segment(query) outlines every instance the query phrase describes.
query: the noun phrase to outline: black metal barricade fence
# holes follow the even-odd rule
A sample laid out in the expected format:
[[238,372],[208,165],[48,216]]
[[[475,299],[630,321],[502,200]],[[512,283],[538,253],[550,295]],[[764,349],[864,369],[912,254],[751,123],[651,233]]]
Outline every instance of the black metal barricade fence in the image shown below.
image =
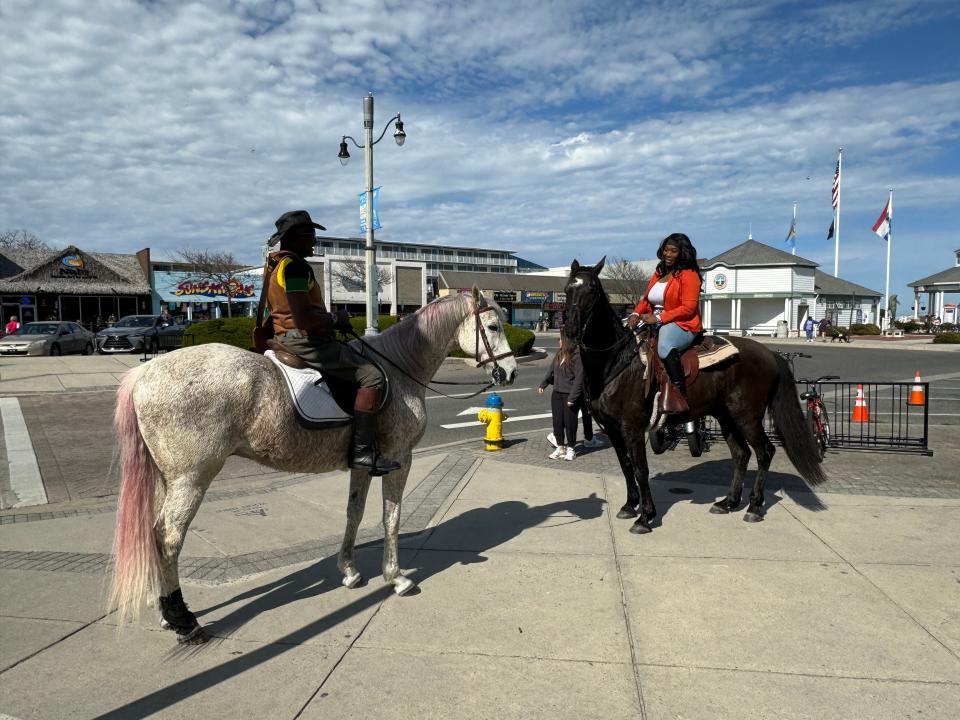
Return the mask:
[[148,343],[144,350],[144,352],[141,362],[146,361],[162,353],[172,351],[186,346],[190,346],[194,344],[194,335],[187,333],[180,335],[159,335],[154,342]]
[[[930,383],[854,382],[823,381],[816,386],[827,412],[831,431],[830,448],[853,450],[913,452],[929,455],[933,454],[928,445]],[[858,387],[862,386],[866,420],[854,420]],[[720,427],[713,418],[707,418],[707,429],[711,440],[721,439]],[[765,419],[766,432],[772,441],[779,444],[780,440],[769,415]],[[910,404],[911,392],[916,384],[923,390],[923,404]],[[798,383],[798,394],[809,386],[805,383]],[[806,414],[806,402],[800,400],[802,413]]]

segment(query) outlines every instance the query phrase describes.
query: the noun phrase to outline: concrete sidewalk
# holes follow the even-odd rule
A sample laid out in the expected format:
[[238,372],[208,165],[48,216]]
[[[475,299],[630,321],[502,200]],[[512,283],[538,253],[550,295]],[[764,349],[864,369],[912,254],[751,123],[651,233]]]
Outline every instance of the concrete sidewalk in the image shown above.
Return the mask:
[[[179,648],[153,617],[120,632],[102,608],[114,509],[110,502],[77,505],[73,514],[31,517],[0,527],[0,712],[19,718],[319,718],[388,717],[551,718],[955,718],[960,696],[960,494],[953,485],[938,498],[891,495],[905,468],[935,460],[858,454],[828,454],[830,474],[860,473],[875,481],[876,495],[830,483],[831,493],[806,492],[780,451],[775,457],[764,523],[708,514],[709,503],[724,494],[731,467],[722,446],[703,463],[677,451],[653,458],[655,498],[663,523],[648,536],[633,536],[615,515],[624,499],[623,481],[610,450],[587,454],[570,463],[545,461],[545,440],[529,437],[498,454],[484,454],[478,443],[417,455],[404,500],[403,565],[421,588],[413,597],[395,598],[379,577],[379,484],[373,483],[357,562],[368,583],[354,591],[340,587],[336,564],[346,498],[346,475],[299,476],[257,487],[220,490],[215,482],[191,528],[183,560],[184,597],[215,638],[203,647]],[[936,475],[960,461],[957,447],[937,448]]]

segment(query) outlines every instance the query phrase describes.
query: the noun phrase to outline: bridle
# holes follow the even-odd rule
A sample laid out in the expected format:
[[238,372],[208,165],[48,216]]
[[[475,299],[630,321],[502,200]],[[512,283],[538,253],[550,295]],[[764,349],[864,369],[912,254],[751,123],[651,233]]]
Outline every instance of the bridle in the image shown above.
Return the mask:
[[[475,330],[476,346],[475,355],[476,367],[480,368],[487,364],[492,362],[491,381],[479,390],[469,395],[456,397],[447,394],[416,379],[390,358],[373,347],[353,331],[349,333],[359,342],[362,349],[371,351],[394,367],[403,375],[418,385],[447,398],[456,399],[468,399],[479,395],[494,386],[504,384],[507,378],[506,372],[497,361],[514,355],[513,351],[495,355],[480,316],[487,311],[496,311],[495,307],[488,305],[476,307],[472,312],[475,320]],[[432,380],[430,384],[455,385],[468,385],[477,386],[477,382],[465,382]],[[480,342],[481,338],[488,357],[483,359],[480,352]]]
[[[503,383],[506,379],[506,373],[496,361],[515,356],[512,351],[495,355],[486,333],[481,316],[484,312],[491,311],[496,312],[496,308],[488,305],[482,307],[478,305],[473,312],[475,320],[475,355],[476,367],[480,368],[489,363],[493,362],[493,368],[490,375],[496,384]],[[488,357],[482,360],[480,349],[481,339]]]
[[[588,353],[608,353],[622,347],[631,337],[630,333],[619,339],[609,346],[602,348],[594,348],[589,346],[584,343],[583,338],[585,337],[588,324],[593,319],[594,311],[601,298],[595,297],[589,307],[584,311],[577,305],[577,311],[579,330],[576,341],[579,348]],[[577,274],[588,274],[584,270]]]

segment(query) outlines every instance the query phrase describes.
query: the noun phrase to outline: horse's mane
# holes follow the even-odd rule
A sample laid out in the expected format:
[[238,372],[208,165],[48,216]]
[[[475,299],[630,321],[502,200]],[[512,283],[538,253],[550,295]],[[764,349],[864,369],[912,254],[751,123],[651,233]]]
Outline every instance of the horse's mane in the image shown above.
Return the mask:
[[[453,340],[457,328],[464,319],[475,308],[475,302],[468,292],[435,300],[420,308],[412,315],[396,323],[379,335],[371,339],[379,350],[413,374],[418,376],[429,370],[431,355],[429,349],[434,347],[445,355],[450,342],[445,342],[441,348],[436,345],[442,339]],[[503,311],[494,301],[487,299],[487,304],[496,309],[499,319],[503,321]]]

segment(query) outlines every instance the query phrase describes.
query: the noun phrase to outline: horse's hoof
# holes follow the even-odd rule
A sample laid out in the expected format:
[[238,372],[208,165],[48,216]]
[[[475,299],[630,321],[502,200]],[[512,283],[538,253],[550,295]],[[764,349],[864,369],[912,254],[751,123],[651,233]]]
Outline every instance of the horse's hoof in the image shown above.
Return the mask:
[[354,571],[343,576],[342,581],[342,585],[347,588],[354,588],[358,586],[362,579],[361,575],[358,572]]
[[715,514],[729,514],[730,510],[726,504],[722,501],[713,504],[710,509],[710,513]]
[[395,594],[399,596],[403,596],[409,593],[416,588],[416,583],[405,576],[400,576],[393,580]]
[[754,523],[763,521],[763,515],[759,513],[748,511],[743,518],[744,521]]
[[177,640],[178,644],[189,645],[198,645],[206,643],[208,638],[204,630],[203,626],[199,625],[188,633],[184,634],[177,634]]
[[631,527],[629,530],[630,533],[637,534],[645,534],[650,533],[652,529],[649,524],[641,520],[637,520]]
[[635,509],[631,506],[629,504],[625,504],[618,512],[616,516],[619,519],[631,519],[637,517],[637,513]]

